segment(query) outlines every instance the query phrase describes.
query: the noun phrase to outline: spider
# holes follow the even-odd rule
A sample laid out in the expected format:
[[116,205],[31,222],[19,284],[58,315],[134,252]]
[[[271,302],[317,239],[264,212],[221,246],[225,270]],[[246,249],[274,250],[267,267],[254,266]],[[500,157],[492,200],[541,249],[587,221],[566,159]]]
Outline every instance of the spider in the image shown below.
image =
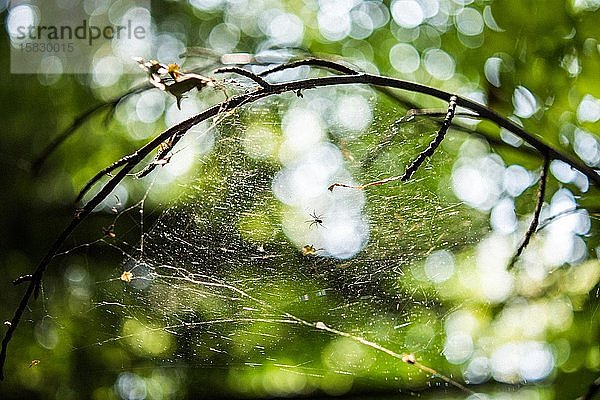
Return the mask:
[[324,228],[323,222],[322,215],[318,215],[317,216],[316,211],[313,210],[313,213],[309,213],[309,214],[312,219],[304,222],[308,223],[310,222],[309,228],[312,228],[313,225],[320,226]]

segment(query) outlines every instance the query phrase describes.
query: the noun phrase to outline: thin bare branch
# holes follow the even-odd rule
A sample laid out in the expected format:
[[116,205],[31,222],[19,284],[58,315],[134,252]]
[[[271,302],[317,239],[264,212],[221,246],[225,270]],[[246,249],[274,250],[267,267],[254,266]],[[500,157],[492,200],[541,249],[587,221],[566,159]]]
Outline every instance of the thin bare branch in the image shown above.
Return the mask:
[[399,180],[404,182],[409,180],[427,158],[432,156],[441,143],[451,124],[454,116],[457,104],[457,96],[451,96],[449,100],[449,105],[446,115],[442,124],[434,139],[425,150],[420,153],[414,161],[410,164],[402,175],[372,182],[362,185],[355,186],[338,183],[335,183],[328,187],[328,190],[332,191],[335,187],[342,187],[360,189],[364,189],[371,186],[376,186]]
[[259,76],[245,69],[237,67],[224,67],[217,69],[212,73],[218,74],[229,73],[233,73],[244,76],[250,79],[259,84],[260,88],[267,89],[272,85]]
[[[374,162],[384,149],[390,145],[398,134],[398,125],[410,122],[418,116],[428,116],[433,118],[446,116],[447,112],[445,111],[425,109],[409,109],[406,114],[395,122],[387,135],[364,156],[360,163],[362,168],[367,168]],[[479,118],[477,115],[470,113],[455,113],[455,117]],[[456,125],[453,120],[451,126],[457,128],[462,129],[462,127]],[[475,133],[474,131],[470,131],[470,133]]]
[[545,194],[548,175],[548,171],[550,160],[548,156],[545,156],[543,163],[542,170],[540,174],[536,204],[533,218],[525,235],[521,243],[507,268],[511,269],[523,251],[529,243],[538,226],[540,215],[544,201]]
[[588,388],[588,389],[585,394],[577,399],[578,400],[593,400],[596,395],[600,392],[600,377],[599,377],[593,381]]
[[[32,163],[32,173],[38,174],[46,160],[70,137],[86,122],[105,108],[109,108],[104,121],[105,123],[111,119],[118,104],[130,96],[155,88],[153,85],[146,83],[137,86],[123,95],[114,98],[106,102],[97,105],[76,117],[72,124],[56,136],[40,153]],[[190,72],[197,73],[212,69],[217,65],[214,61],[202,67],[191,69]]]
[[169,160],[172,154],[170,154],[173,148],[177,143],[182,136],[174,136],[170,138],[164,142],[162,142],[156,155],[154,160],[140,171],[135,174],[136,178],[140,179],[150,174],[158,165],[162,165],[166,164]]
[[581,206],[577,206],[571,209],[565,210],[551,216],[540,222],[536,230],[536,233],[542,230],[552,223],[561,218],[570,215],[578,213],[583,210],[587,211],[588,214],[597,218],[600,212],[600,210],[596,208],[586,207]]
[[27,275],[23,275],[19,277],[12,281],[12,283],[15,287],[16,286],[22,283],[31,281],[32,279],[32,275],[28,274]]
[[120,167],[126,164],[131,159],[132,155],[128,155],[118,160],[112,164],[98,172],[97,174],[88,181],[80,191],[75,200],[75,204],[79,203],[83,198],[88,191],[104,176],[108,175]]
[[302,66],[309,66],[318,67],[340,73],[348,75],[355,75],[359,74],[359,72],[351,68],[333,61],[321,59],[313,58],[309,58],[311,59],[306,59],[295,61],[277,66],[266,70],[258,74],[261,77],[285,70],[295,68]]

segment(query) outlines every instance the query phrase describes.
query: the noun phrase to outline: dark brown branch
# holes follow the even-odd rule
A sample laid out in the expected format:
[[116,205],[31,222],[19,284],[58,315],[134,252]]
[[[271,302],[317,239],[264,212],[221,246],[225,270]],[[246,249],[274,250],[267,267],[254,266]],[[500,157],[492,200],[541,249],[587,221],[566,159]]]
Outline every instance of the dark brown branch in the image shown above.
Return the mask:
[[269,85],[269,87],[238,95],[206,110],[165,131],[133,153],[125,157],[126,161],[121,162],[122,167],[80,210],[54,242],[36,268],[19,304],[5,334],[0,352],[0,379],[4,379],[4,368],[9,344],[15,332],[31,298],[39,289],[44,272],[61,247],[79,225],[117,186],[139,163],[163,142],[169,138],[182,136],[192,127],[221,113],[227,113],[244,104],[251,103],[272,95],[319,87],[354,84],[366,84],[384,87],[390,87],[425,94],[448,102],[455,100],[456,105],[468,109],[510,131],[534,147],[548,158],[558,159],[585,174],[594,185],[600,187],[600,177],[595,170],[577,160],[555,150],[511,121],[485,106],[468,99],[437,89],[419,84],[386,77],[368,74],[355,74],[353,75],[330,76]]
[[[6,360],[8,345],[18,326],[24,312],[32,296],[37,297],[44,272],[56,254],[73,232],[86,217],[90,215],[94,208],[101,203],[132,170],[142,160],[164,141],[170,137],[180,134],[182,135],[195,125],[223,111],[229,111],[243,103],[250,94],[245,94],[229,100],[223,104],[214,106],[195,116],[169,129],[133,153],[114,163],[124,166],[113,178],[108,181],[96,195],[79,210],[69,224],[57,238],[36,268],[32,276],[28,286],[11,320],[2,342],[2,347],[0,351],[0,380],[4,380],[4,367]],[[255,100],[266,96],[266,93],[261,96],[254,95]]]
[[343,187],[360,189],[364,189],[371,186],[376,186],[399,180],[403,182],[408,181],[419,168],[425,160],[433,155],[435,151],[441,143],[451,124],[454,116],[457,104],[457,96],[451,96],[449,100],[449,105],[446,115],[442,124],[434,139],[425,150],[420,153],[414,161],[410,164],[402,175],[368,183],[363,185],[355,186],[337,183],[335,183],[327,188],[331,191],[336,187]]
[[258,74],[261,77],[285,70],[295,68],[302,66],[311,66],[318,67],[326,69],[348,75],[356,75],[360,73],[344,65],[337,63],[333,61],[321,59],[312,58],[310,59],[305,59],[292,62],[284,64],[265,70]]
[[75,204],[79,203],[85,195],[94,185],[97,182],[104,176],[108,175],[120,167],[126,164],[130,159],[134,155],[130,155],[122,158],[100,171],[86,183],[79,193],[75,200]]
[[432,156],[444,138],[451,124],[454,117],[457,103],[457,96],[451,96],[447,112],[441,127],[433,141],[430,144],[426,150],[419,154],[419,156],[411,163],[402,176],[400,180],[405,181],[409,180],[427,158]]
[[[492,133],[484,130],[478,126],[474,127],[466,125],[460,122],[454,121],[452,123],[453,129],[472,135],[475,135],[485,139],[489,143],[495,147],[500,147],[524,153],[530,156],[540,157],[540,153],[532,146],[521,146],[517,148],[514,147],[499,138]],[[412,110],[421,109],[421,107],[404,97],[398,94],[396,90],[391,89],[387,87],[374,87],[378,92],[383,94],[409,111]],[[372,160],[365,162],[361,162],[361,167],[366,168]],[[393,137],[395,134],[387,135]],[[475,117],[481,119],[481,116]]]
[[252,80],[257,83],[264,89],[267,89],[272,85],[259,76],[245,69],[237,67],[224,67],[214,70],[213,73],[218,74],[229,73],[233,73],[244,76]]
[[[74,120],[70,126],[56,136],[39,154],[32,164],[32,172],[37,175],[45,162],[63,142],[75,133],[75,131],[92,117],[105,108],[109,108],[105,121],[109,121],[114,113],[116,106],[125,99],[131,96],[154,88],[154,86],[146,83],[138,86],[123,95],[116,97],[106,102],[93,107],[87,111],[81,114]],[[191,70],[191,72],[201,72],[206,69],[212,69],[216,63],[212,63],[202,68],[196,68]]]
[[577,399],[578,400],[593,400],[596,394],[600,393],[600,377],[597,378],[597,379],[592,382],[588,388],[587,392],[582,396]]
[[539,184],[535,209],[533,218],[525,235],[521,243],[507,268],[511,269],[523,251],[529,243],[538,226],[540,214],[543,206],[548,176],[548,171],[550,160],[548,156],[545,156],[543,163],[542,170],[540,174]]

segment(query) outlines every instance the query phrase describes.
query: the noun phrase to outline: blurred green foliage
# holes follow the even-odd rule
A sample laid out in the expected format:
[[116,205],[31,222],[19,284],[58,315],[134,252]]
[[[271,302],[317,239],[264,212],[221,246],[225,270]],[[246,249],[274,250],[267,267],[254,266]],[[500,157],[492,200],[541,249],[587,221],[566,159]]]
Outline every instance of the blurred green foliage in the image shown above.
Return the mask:
[[[564,241],[585,245],[581,255],[563,258],[556,266],[548,254],[559,252],[560,245],[544,230],[512,272],[503,267],[525,231],[535,202],[540,157],[488,122],[477,125],[477,132],[454,130],[410,183],[375,187],[366,192],[364,210],[369,226],[368,242],[350,259],[327,257],[318,245],[315,254],[302,256],[302,245],[333,228],[332,214],[323,216],[326,228],[308,228],[306,221],[320,204],[304,209],[282,202],[271,186],[275,175],[312,152],[287,141],[291,109],[305,107],[325,125],[322,143],[333,143],[353,179],[361,183],[396,175],[428,144],[439,124],[423,116],[408,124],[395,124],[407,109],[381,92],[354,87],[305,91],[303,100],[291,94],[244,108],[220,120],[213,135],[196,136],[203,144],[189,169],[161,181],[160,176],[126,182],[119,197],[110,196],[104,211],[94,214],[67,244],[68,254],[57,257],[45,275],[43,298],[31,304],[10,346],[1,398],[161,398],[315,396],[394,396],[416,392],[426,398],[467,398],[466,394],[408,364],[346,336],[335,335],[298,322],[322,323],[401,354],[414,353],[418,361],[490,398],[561,399],[579,397],[600,372],[597,282],[600,278],[597,229],[598,191],[580,176],[567,179],[556,164],[548,185],[546,218],[561,195],[589,211]],[[156,28],[152,58],[167,54],[190,70],[203,62],[199,58],[177,59],[177,49],[196,46],[227,52],[262,54],[268,49],[295,48],[292,52],[339,59],[365,70],[414,81],[472,97],[520,123],[555,148],[599,167],[600,35],[597,0],[503,1],[434,0],[404,1],[188,1],[152,2],[151,14]],[[93,75],[22,75],[9,73],[10,41],[4,29],[0,46],[5,73],[0,76],[4,133],[0,137],[4,167],[0,258],[4,279],[0,280],[2,319],[10,319],[24,288],[11,286],[10,280],[31,271],[72,215],[75,194],[95,172],[140,146],[167,126],[224,98],[218,91],[190,95],[178,115],[171,98],[161,97],[164,113],[153,122],[142,122],[138,94],[121,103],[108,125],[98,116],[86,123],[48,160],[38,176],[31,173],[31,162],[47,143],[84,111],[131,88],[143,76],[125,75],[109,86],[99,86]],[[491,169],[504,172],[517,164],[529,171],[529,183],[515,196],[499,193],[489,207],[473,205],[455,189],[456,172]],[[354,95],[366,99],[373,119],[355,132],[336,116],[342,100],[357,101]],[[492,217],[499,202],[508,197],[520,224],[504,233]],[[403,99],[428,108],[446,106],[421,95],[400,93]],[[116,239],[105,238],[106,228],[115,223]],[[133,281],[123,280],[122,272],[133,271]],[[312,120],[296,122],[309,131]],[[370,165],[361,162],[377,150]],[[141,207],[122,210],[143,199]],[[117,220],[109,207],[118,206]],[[377,146],[388,135],[389,144]]]

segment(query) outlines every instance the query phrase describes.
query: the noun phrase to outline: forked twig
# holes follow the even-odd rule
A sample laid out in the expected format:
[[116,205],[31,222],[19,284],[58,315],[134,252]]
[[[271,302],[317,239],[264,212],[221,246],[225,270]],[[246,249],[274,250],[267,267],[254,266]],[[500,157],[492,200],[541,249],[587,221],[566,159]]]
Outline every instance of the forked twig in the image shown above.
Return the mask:
[[116,161],[112,164],[105,168],[100,171],[89,180],[80,191],[77,196],[74,202],[76,204],[80,202],[88,191],[93,187],[95,183],[99,181],[103,176],[110,175],[114,171],[120,167],[128,163],[134,155],[128,155]]
[[523,251],[529,243],[531,238],[537,229],[542,208],[544,201],[545,194],[548,175],[548,170],[550,162],[550,158],[546,155],[543,162],[542,170],[540,174],[536,204],[533,218],[525,235],[515,254],[506,268],[511,269]]
[[[219,68],[213,71],[214,74],[234,73],[248,78],[259,84],[262,89],[270,89],[271,84],[261,77],[266,76],[283,70],[295,68],[301,66],[315,66],[347,74],[358,74],[358,72],[338,63],[332,61],[312,58],[292,62],[280,65],[264,71],[259,74],[255,74],[248,70],[238,67],[225,67]],[[75,203],[78,203],[89,190],[104,176],[109,174],[127,162],[127,157],[124,157],[99,172],[86,183],[76,198]],[[164,156],[172,149],[182,136],[175,136],[162,143],[167,143],[168,148],[161,150],[154,161],[148,165],[141,171],[135,174],[136,178],[142,178],[146,176],[165,160]]]
[[447,112],[441,127],[433,140],[425,150],[420,153],[406,169],[402,175],[388,178],[356,186],[338,183],[334,183],[327,188],[331,192],[336,187],[342,187],[359,189],[361,190],[371,186],[376,186],[399,180],[403,182],[409,180],[427,158],[432,156],[444,138],[452,122],[453,117],[454,117],[457,104],[457,96],[452,95],[449,100],[449,104]]

